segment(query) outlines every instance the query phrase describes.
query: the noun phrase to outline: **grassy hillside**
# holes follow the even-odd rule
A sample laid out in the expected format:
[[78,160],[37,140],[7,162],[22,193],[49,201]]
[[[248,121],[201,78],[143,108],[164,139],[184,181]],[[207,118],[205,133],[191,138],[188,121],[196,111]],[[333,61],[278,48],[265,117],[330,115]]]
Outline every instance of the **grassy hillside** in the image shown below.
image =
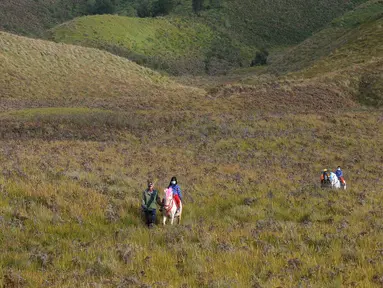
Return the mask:
[[[378,287],[382,286],[383,190],[383,130],[381,110],[364,108],[341,86],[324,83],[317,76],[306,79],[281,79],[249,85],[232,84],[206,91],[185,87],[129,61],[98,50],[36,40],[0,33],[0,226],[0,286],[9,287],[198,287],[354,287]],[[184,196],[183,225],[149,230],[143,224],[139,210],[139,198],[147,177],[153,177],[160,192],[174,174],[178,177]],[[349,188],[345,191],[321,190],[318,185],[319,171],[325,167],[333,168],[342,165]]]
[[1,99],[0,106],[1,110],[13,108],[48,106],[56,105],[65,106],[86,106],[121,109],[126,110],[147,108],[155,109],[159,103],[163,105],[187,106],[190,100],[199,93],[192,89],[183,87],[174,83],[157,73],[142,67],[126,59],[117,57],[109,53],[94,49],[85,48],[77,46],[71,46],[39,40],[33,40],[4,33],[0,33],[0,48],[2,61],[0,63],[0,91]]
[[77,4],[82,1],[66,0],[42,0],[36,1],[20,0],[16,1],[8,0],[4,0],[0,2],[0,30],[12,32],[23,35],[36,36],[42,36],[45,30],[74,17],[81,15],[80,11],[76,8],[76,2]]
[[[249,66],[257,49],[264,47],[272,49],[296,44],[310,36],[338,16],[365,1],[361,0],[345,1],[341,0],[333,1],[324,0],[318,1],[310,1],[296,0],[288,3],[284,1],[205,1],[204,8],[197,18],[193,13],[191,1],[184,0],[175,2],[170,17],[155,19],[126,18],[107,16],[100,16],[80,18],[58,27],[50,38],[59,41],[104,49],[115,54],[129,58],[140,64],[153,68],[167,71],[174,75],[185,74],[219,74],[235,68]],[[43,1],[3,1],[0,5],[0,30],[15,32],[22,35],[43,36],[46,30],[69,19],[82,15],[109,11],[96,9],[99,1],[45,0]],[[133,1],[111,1],[109,13],[136,16],[143,3]],[[137,35],[134,31],[141,31],[142,35]],[[148,1],[152,6],[154,1]],[[127,36],[124,31],[130,31]]]
[[[266,45],[286,45],[295,44],[303,40],[338,16],[366,0],[355,0],[349,1],[337,0],[303,1],[305,0],[283,1],[246,0],[232,1],[225,0],[215,1],[205,1],[203,10],[200,14],[199,20],[203,19],[203,23],[209,23],[214,27],[238,41],[257,46]],[[152,6],[153,0],[146,1],[128,0],[101,1],[69,0],[13,1],[5,0],[0,3],[0,29],[15,32],[26,35],[42,35],[45,29],[69,19],[82,15],[105,12],[132,16],[137,15],[142,6],[147,2]],[[188,16],[193,14],[191,0],[173,1],[174,10],[170,14]],[[104,2],[105,9],[100,9],[98,2]]]
[[340,86],[347,87],[357,98],[363,104],[375,106],[383,106],[383,40],[383,31],[382,27],[383,23],[383,17],[378,20],[364,24],[358,29],[351,32],[348,36],[346,44],[337,49],[327,57],[317,61],[314,65],[300,73],[296,73],[300,77],[324,77],[324,81],[333,81]]
[[[382,56],[382,31],[381,26],[383,14],[383,2],[374,0],[359,6],[354,10],[349,12],[338,18],[334,19],[328,27],[317,33],[292,49],[286,53],[279,59],[275,59],[271,65],[270,70],[278,73],[298,70],[309,67],[322,58],[331,55],[327,62],[332,63],[332,67],[325,68],[322,72],[331,71],[335,68],[339,68],[358,63],[371,59],[371,56]],[[323,65],[322,61],[315,66],[319,67]],[[346,62],[341,60],[347,58]],[[339,58],[336,62],[334,58]],[[363,39],[365,34],[366,39]]]
[[[347,13],[342,17],[334,20],[332,25],[292,49],[279,58],[273,58],[269,67],[256,68],[237,70],[228,76],[226,82],[239,81],[250,86],[241,94],[259,95],[260,91],[256,88],[261,84],[270,87],[265,94],[286,90],[291,91],[292,87],[316,87],[310,90],[321,91],[323,87],[328,90],[335,93],[325,93],[328,95],[332,94],[331,98],[339,103],[330,105],[349,105],[341,98],[352,99],[364,105],[379,107],[383,105],[383,84],[382,80],[383,70],[383,28],[383,1],[369,1],[352,12]],[[232,90],[237,92],[242,90],[235,85],[230,85],[223,85],[218,89],[218,93],[225,93],[222,91]],[[293,94],[302,99],[302,104],[313,96],[320,98],[320,94],[311,91],[308,95]],[[279,78],[274,75],[285,75]]]
[[280,1],[271,2],[242,0],[223,2],[219,4],[212,2],[200,13],[200,17],[191,17],[191,1],[180,2],[175,8],[171,15],[182,15],[183,18],[176,17],[158,18],[131,18],[106,15],[79,18],[55,28],[49,34],[49,38],[57,42],[77,44],[104,49],[121,56],[127,57],[141,64],[157,69],[165,70],[173,74],[200,74],[206,72],[213,74],[225,72],[233,68],[249,66],[258,48],[265,47],[282,47],[298,43],[305,39],[328,23],[335,17],[365,1],[353,1],[349,2],[341,1],[318,1],[314,3],[298,0],[288,4]]
[[209,27],[194,21],[180,18],[137,18],[106,15],[94,16],[81,17],[52,29],[49,38],[57,42],[76,44],[104,49],[118,55],[126,57],[138,63],[157,69],[165,70],[172,74],[199,74],[204,73],[215,74],[236,67],[249,64],[253,55],[253,49],[232,41],[228,38],[214,31]]
[[366,2],[365,0],[355,0],[351,1],[335,0],[294,0],[292,1],[242,0],[240,1],[217,1],[220,3],[219,8],[205,11],[202,14],[205,19],[219,29],[225,31],[230,34],[233,38],[245,43],[259,47],[265,46],[266,47],[283,46],[296,44],[311,36],[313,32],[318,31],[333,19],[361,3]]

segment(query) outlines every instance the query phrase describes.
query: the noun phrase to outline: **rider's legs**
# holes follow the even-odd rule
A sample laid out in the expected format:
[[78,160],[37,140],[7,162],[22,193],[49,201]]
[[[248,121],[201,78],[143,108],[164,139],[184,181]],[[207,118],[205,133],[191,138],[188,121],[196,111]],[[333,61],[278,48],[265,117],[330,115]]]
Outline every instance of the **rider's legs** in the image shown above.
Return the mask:
[[177,207],[177,213],[180,209],[180,199],[178,194],[175,194],[173,197],[176,203]]

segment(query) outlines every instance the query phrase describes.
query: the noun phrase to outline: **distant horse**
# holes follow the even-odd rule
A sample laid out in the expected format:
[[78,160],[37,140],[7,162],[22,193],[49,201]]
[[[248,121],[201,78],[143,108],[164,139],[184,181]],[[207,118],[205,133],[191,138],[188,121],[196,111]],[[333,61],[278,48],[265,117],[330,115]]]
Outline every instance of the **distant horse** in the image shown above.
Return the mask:
[[170,224],[173,225],[174,219],[174,218],[178,218],[178,223],[179,225],[181,221],[182,207],[182,203],[180,203],[180,209],[178,213],[176,215],[177,207],[176,203],[173,197],[173,192],[171,188],[168,188],[164,190],[164,206],[162,210],[163,218],[163,225],[167,224],[166,223],[167,218],[170,218]]
[[331,172],[330,174],[330,178],[331,188],[339,189],[342,188],[345,190],[346,190],[346,182],[345,180],[343,185],[338,178],[335,173]]

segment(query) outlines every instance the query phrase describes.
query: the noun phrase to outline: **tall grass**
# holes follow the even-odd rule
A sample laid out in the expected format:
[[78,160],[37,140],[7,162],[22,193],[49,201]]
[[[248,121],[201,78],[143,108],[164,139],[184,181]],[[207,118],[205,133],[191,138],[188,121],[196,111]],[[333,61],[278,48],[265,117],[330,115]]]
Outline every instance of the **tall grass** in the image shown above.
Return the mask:
[[[2,281],[22,282],[29,286],[49,285],[66,287],[96,284],[108,287],[121,285],[186,286],[242,287],[254,285],[294,287],[298,285],[309,285],[318,287],[344,285],[379,286],[381,268],[382,211],[381,207],[383,182],[381,166],[382,126],[379,122],[381,112],[338,112],[335,118],[314,114],[252,119],[244,115],[234,122],[219,113],[183,120],[175,128],[171,122],[162,122],[163,130],[138,129],[133,133],[136,140],[132,141],[129,133],[117,125],[109,125],[112,134],[120,135],[118,139],[101,141],[97,131],[91,142],[75,135],[64,140],[58,135],[36,138],[3,138],[0,150],[2,169],[0,178],[1,196],[2,253],[0,260],[3,268]],[[172,175],[177,175],[185,193],[184,225],[146,230],[139,211],[139,198],[147,177],[154,177],[158,189],[166,186]],[[318,185],[319,173],[324,166],[337,166],[343,167],[349,187],[346,191],[321,190]],[[58,118],[47,118],[44,126],[53,125]],[[7,113],[1,117],[25,117]],[[204,134],[207,128],[211,131],[208,138]],[[204,117],[210,120],[204,123],[198,120]],[[41,121],[36,118],[28,118],[30,122]],[[328,131],[339,131],[329,135]]]
[[[206,90],[183,86],[126,60],[96,50],[23,38],[0,33],[1,64],[0,83],[0,251],[0,285],[7,287],[165,287],[342,287],[378,287],[382,285],[383,191],[382,153],[383,139],[382,110],[362,107],[348,90],[330,81],[353,79],[351,67],[319,77],[305,78],[305,71],[298,77],[255,81],[256,85],[230,84]],[[185,195],[182,226],[146,228],[140,210],[140,198],[147,179],[152,178],[160,192],[176,174]],[[348,190],[322,190],[318,184],[322,168],[334,169],[338,165],[342,166],[348,185]],[[373,59],[371,66],[352,66],[365,72],[379,64]]]

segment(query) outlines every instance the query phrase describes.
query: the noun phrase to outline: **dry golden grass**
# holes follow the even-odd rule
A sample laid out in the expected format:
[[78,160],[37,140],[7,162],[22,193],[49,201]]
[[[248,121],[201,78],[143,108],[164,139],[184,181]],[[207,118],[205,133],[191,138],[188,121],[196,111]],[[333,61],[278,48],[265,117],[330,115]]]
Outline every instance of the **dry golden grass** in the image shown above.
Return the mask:
[[[2,253],[0,260],[4,268],[2,281],[17,281],[19,275],[28,286],[35,287],[46,285],[58,287],[86,287],[95,283],[105,287],[150,285],[175,287],[186,286],[248,287],[252,285],[294,287],[303,283],[314,287],[358,285],[362,287],[378,287],[381,275],[382,201],[383,178],[381,166],[383,138],[380,112],[339,112],[332,117],[319,114],[257,117],[247,112],[233,121],[218,114],[180,121],[177,127],[162,121],[163,129],[138,129],[130,133],[116,130],[112,133],[126,134],[117,141],[56,140],[54,135],[37,138],[25,138],[1,139],[0,158],[2,164],[0,209],[2,217]],[[139,212],[139,196],[147,177],[155,177],[157,189],[165,188],[171,175],[177,175],[184,190],[185,201],[184,222],[182,226],[147,230],[142,223]],[[344,167],[349,186],[347,191],[320,190],[317,183],[320,168],[340,164]],[[328,135],[328,130],[340,132]]]
[[165,77],[151,70],[144,68],[129,61],[102,51],[75,46],[55,44],[47,41],[30,39],[1,32],[0,37],[0,56],[2,60],[0,64],[0,81],[1,109],[14,108],[48,106],[84,106],[100,108],[127,109],[154,109],[160,106],[187,106],[190,98],[198,97],[202,92],[176,84]]

